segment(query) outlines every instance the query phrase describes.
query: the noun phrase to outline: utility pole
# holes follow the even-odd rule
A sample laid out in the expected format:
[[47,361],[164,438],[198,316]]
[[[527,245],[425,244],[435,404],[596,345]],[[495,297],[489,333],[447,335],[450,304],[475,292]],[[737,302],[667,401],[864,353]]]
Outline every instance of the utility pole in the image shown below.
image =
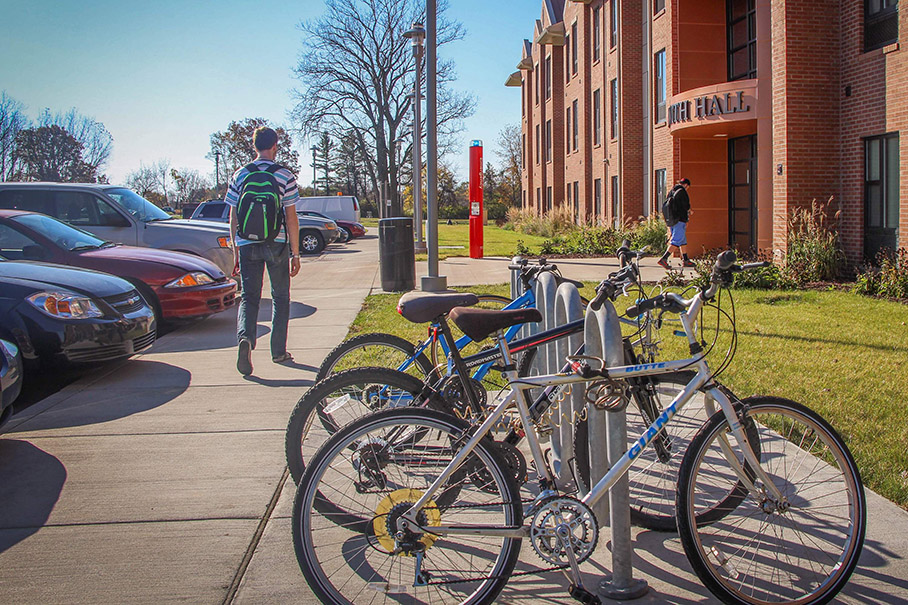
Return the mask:
[[214,154],[216,161],[216,196],[220,195],[220,189],[219,174],[220,176],[219,167],[219,162],[221,154],[220,150],[215,150]]
[[318,192],[317,187],[317,166],[316,159],[318,148],[317,146],[311,146],[312,155],[312,159],[313,179],[312,183],[313,189],[313,195],[317,195]]

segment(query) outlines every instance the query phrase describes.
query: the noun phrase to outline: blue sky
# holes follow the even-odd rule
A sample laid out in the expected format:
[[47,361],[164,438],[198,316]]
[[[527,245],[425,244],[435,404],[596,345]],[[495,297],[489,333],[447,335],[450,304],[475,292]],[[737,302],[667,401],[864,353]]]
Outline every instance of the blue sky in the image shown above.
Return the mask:
[[[85,0],[81,2],[40,0],[0,2],[0,90],[26,105],[26,111],[33,120],[46,107],[58,112],[73,108],[104,123],[114,138],[113,154],[107,172],[115,183],[141,164],[169,158],[174,167],[186,167],[213,175],[213,164],[206,158],[210,133],[224,129],[231,120],[257,116],[282,124],[291,106],[290,90],[297,84],[290,73],[303,44],[298,22],[319,17],[325,9],[322,0],[258,4],[228,0],[181,1]],[[465,175],[469,140],[483,139],[486,160],[496,161],[495,142],[503,125],[519,121],[519,90],[502,85],[521,57],[522,40],[532,35],[534,21],[541,12],[541,0],[451,0],[448,15],[464,24],[467,38],[442,49],[442,55],[455,61],[459,78],[455,88],[473,93],[478,100],[475,115],[466,121],[463,155],[451,158],[461,176]],[[249,32],[253,29],[273,33],[268,43],[255,45]],[[234,79],[238,73],[261,84],[237,86]],[[302,182],[311,181],[311,170],[306,166],[299,177]],[[309,145],[302,141],[298,148],[308,150]]]

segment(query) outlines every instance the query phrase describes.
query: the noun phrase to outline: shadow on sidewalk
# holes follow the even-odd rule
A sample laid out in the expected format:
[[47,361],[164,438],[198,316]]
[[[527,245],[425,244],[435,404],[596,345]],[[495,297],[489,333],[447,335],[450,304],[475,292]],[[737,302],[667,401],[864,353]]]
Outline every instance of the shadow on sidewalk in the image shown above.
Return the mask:
[[0,483],[3,487],[0,492],[0,554],[35,533],[46,523],[59,497],[67,477],[65,466],[55,457],[26,441],[0,438]]
[[185,369],[161,362],[138,359],[130,361],[127,369],[132,382],[110,385],[111,376],[116,381],[116,372],[104,380],[109,388],[96,388],[91,386],[18,423],[14,415],[7,433],[44,430],[104,423],[156,408],[180,396],[189,386],[192,374]]

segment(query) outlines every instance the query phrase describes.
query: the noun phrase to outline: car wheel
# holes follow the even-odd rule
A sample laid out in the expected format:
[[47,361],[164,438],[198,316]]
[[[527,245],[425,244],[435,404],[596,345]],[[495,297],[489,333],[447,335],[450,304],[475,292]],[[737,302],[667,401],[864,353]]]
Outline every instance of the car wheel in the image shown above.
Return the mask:
[[350,229],[349,229],[345,227],[340,227],[341,232],[345,235],[344,236],[343,242],[348,242],[352,240],[354,236],[353,235]]
[[307,231],[309,230],[300,232],[300,249],[301,253],[313,255],[321,252],[325,246],[322,235],[315,231]]
[[130,279],[126,281],[129,281],[143,297],[153,312],[155,319],[155,329],[158,334],[161,333],[163,321],[164,321],[161,306],[158,297],[148,285],[138,280]]

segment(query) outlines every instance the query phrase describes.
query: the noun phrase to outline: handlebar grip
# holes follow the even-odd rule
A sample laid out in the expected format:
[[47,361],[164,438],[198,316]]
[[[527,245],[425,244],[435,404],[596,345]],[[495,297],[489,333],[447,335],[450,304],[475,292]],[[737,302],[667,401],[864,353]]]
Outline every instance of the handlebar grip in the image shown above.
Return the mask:
[[762,262],[749,263],[742,266],[740,270],[749,270],[768,267],[772,265],[772,263],[768,261],[760,261]]
[[718,255],[715,265],[715,269],[722,271],[726,271],[732,268],[737,259],[735,251],[731,250],[727,250]]
[[664,295],[658,295],[655,297],[646,299],[628,307],[625,314],[629,317],[636,317],[644,313],[652,310],[661,305],[664,299]]
[[593,300],[590,301],[589,306],[593,311],[598,311],[601,307],[604,301],[607,296],[606,289],[600,289],[597,293]]

